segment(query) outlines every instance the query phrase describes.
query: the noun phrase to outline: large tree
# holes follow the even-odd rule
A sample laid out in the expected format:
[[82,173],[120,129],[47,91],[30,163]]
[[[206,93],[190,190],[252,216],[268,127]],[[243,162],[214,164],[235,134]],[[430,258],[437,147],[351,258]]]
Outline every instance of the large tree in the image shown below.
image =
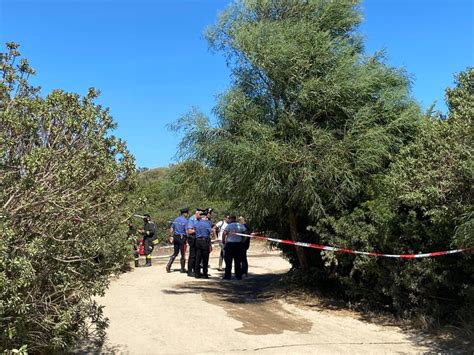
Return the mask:
[[92,89],[83,97],[56,89],[45,97],[39,96],[39,90],[29,85],[28,76],[35,73],[24,58],[18,63],[19,54],[17,44],[8,43],[6,52],[1,54],[0,115],[0,349],[13,349],[25,345],[30,352],[66,351],[82,337],[94,331],[102,336],[106,324],[101,308],[91,297],[103,294],[108,284],[110,275],[124,264],[128,250],[125,234],[120,228],[129,214],[126,210],[128,192],[133,185],[135,168],[133,159],[122,141],[110,134],[115,125],[107,110],[94,102],[98,92]]
[[[217,24],[209,29],[207,34],[211,47],[224,53],[232,70],[233,82],[229,90],[222,95],[215,109],[219,126],[213,127],[197,113],[194,120],[181,121],[186,133],[182,150],[186,156],[202,161],[213,168],[215,189],[227,192],[237,206],[245,210],[257,226],[297,240],[321,241],[318,234],[308,232],[306,226],[328,216],[338,216],[353,209],[367,197],[369,185],[376,175],[386,170],[393,156],[415,134],[420,123],[419,106],[409,97],[409,79],[404,71],[385,65],[383,54],[365,55],[362,38],[356,31],[362,17],[356,1],[296,0],[245,0],[235,2],[222,13]],[[287,254],[295,267],[307,270],[314,266],[322,267],[322,261],[317,252],[297,249],[297,255]]]

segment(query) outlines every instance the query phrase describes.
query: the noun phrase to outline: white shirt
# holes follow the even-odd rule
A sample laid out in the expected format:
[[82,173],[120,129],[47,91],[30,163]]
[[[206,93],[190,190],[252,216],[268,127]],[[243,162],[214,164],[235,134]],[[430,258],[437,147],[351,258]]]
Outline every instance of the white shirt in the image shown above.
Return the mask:
[[223,234],[227,226],[228,225],[226,221],[222,220],[215,224],[219,231],[218,232],[218,240],[221,241],[223,240]]

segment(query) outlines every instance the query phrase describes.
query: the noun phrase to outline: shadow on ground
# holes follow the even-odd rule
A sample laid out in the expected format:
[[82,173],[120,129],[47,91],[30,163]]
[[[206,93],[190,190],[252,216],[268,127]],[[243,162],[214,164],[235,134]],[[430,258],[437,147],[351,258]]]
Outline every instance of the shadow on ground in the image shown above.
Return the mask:
[[237,328],[236,331],[252,335],[280,334],[286,331],[305,333],[310,332],[313,322],[287,311],[279,300],[283,287],[280,274],[259,274],[243,280],[224,281],[219,279],[214,279],[199,281],[193,281],[177,286],[171,290],[163,290],[162,293],[177,295],[191,293],[200,293],[205,301],[211,304],[222,307],[229,316],[242,323],[241,327]]
[[230,317],[242,323],[236,331],[252,335],[279,334],[288,331],[303,333],[309,333],[313,325],[309,320],[287,310],[279,300],[283,299],[290,304],[320,312],[336,312],[342,317],[350,317],[368,323],[384,326],[395,326],[400,328],[406,335],[409,342],[429,348],[429,352],[456,353],[472,352],[472,340],[461,332],[457,338],[455,332],[443,337],[429,332],[417,330],[404,323],[396,321],[393,316],[376,314],[369,312],[358,312],[351,310],[347,304],[340,300],[314,294],[303,294],[299,291],[290,291],[281,274],[259,274],[243,280],[224,281],[216,278],[186,282],[171,289],[166,289],[161,292],[174,295],[185,294],[201,294],[204,300],[225,310]]

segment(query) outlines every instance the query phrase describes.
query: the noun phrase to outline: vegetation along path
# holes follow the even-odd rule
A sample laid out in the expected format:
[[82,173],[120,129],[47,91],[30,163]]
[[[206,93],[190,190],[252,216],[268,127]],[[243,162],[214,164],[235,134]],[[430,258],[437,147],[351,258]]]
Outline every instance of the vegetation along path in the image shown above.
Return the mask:
[[175,271],[169,274],[165,270],[165,258],[155,259],[152,267],[136,269],[113,281],[105,296],[98,301],[105,306],[105,314],[110,320],[106,341],[101,351],[136,354],[141,353],[233,353],[248,352],[271,353],[368,353],[414,353],[438,350],[435,344],[425,337],[409,333],[396,326],[367,322],[355,313],[320,306],[317,302],[290,302],[280,297],[280,278],[291,266],[276,252],[270,252],[257,245],[252,245],[249,255],[250,277],[244,280],[221,281],[222,273],[216,270],[217,262],[217,250],[211,254],[211,279],[194,279]]

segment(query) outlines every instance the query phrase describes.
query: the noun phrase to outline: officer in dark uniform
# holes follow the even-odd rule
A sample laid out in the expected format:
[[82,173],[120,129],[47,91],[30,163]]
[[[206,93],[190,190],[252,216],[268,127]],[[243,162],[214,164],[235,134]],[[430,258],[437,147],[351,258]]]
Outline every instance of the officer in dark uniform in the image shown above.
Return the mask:
[[[201,218],[195,222],[196,246],[196,251],[195,274],[195,278],[209,278],[208,274],[208,270],[209,254],[211,250],[211,241],[212,223],[207,217],[207,211],[201,213]],[[202,274],[200,270],[202,264]]]
[[156,233],[156,227],[149,214],[145,214],[143,219],[144,223],[144,228],[139,231],[143,236],[144,251],[146,260],[145,266],[151,266],[151,255],[155,244],[157,244],[158,240]]
[[173,244],[174,248],[174,253],[170,258],[166,268],[167,273],[171,272],[171,267],[173,262],[179,253],[181,252],[181,273],[186,273],[185,266],[185,253],[186,233],[186,229],[188,222],[187,218],[189,213],[189,208],[184,208],[180,210],[181,215],[174,220],[171,226],[170,231],[172,236],[170,239]]
[[187,232],[187,241],[189,246],[188,267],[188,276],[192,277],[195,276],[194,272],[196,256],[195,239],[196,235],[195,234],[195,224],[201,217],[200,213],[204,211],[204,210],[197,208],[195,214],[188,219]]

